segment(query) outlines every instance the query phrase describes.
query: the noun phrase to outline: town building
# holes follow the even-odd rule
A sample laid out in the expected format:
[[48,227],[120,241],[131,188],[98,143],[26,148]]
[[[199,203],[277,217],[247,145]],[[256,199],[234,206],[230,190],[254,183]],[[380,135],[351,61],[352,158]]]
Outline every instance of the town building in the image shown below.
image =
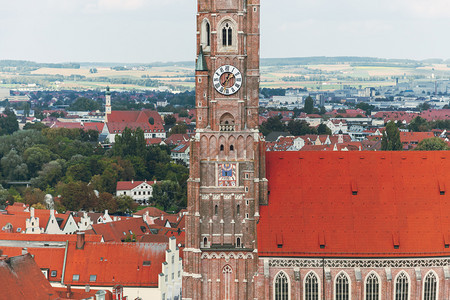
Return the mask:
[[[196,103],[197,111],[197,131],[191,144],[186,223],[186,244],[184,250],[183,299],[197,299],[230,300],[234,299],[315,300],[347,300],[356,299],[377,300],[448,299],[450,288],[450,220],[446,214],[450,209],[450,197],[446,187],[450,184],[450,154],[445,151],[426,152],[334,151],[265,151],[265,142],[258,130],[259,52],[259,0],[199,1],[197,19]],[[360,110],[335,111],[329,117],[345,118],[350,132],[354,130],[361,136],[379,134],[368,130],[371,120]],[[316,140],[313,146],[332,147],[331,141]],[[347,150],[356,145],[347,142]]]
[[132,198],[136,202],[144,205],[149,204],[150,200],[153,195],[153,185],[157,182],[153,181],[146,181],[148,180],[141,181],[137,181],[131,180],[133,181],[118,181],[116,187],[116,196],[128,196]]

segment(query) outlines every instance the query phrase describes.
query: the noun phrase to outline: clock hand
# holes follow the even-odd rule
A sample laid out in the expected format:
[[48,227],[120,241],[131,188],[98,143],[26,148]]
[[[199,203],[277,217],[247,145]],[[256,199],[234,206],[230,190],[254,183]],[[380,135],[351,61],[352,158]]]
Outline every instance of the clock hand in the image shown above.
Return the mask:
[[234,74],[230,73],[232,74],[228,75],[228,77],[223,85],[226,87],[227,84],[230,79],[234,77]]

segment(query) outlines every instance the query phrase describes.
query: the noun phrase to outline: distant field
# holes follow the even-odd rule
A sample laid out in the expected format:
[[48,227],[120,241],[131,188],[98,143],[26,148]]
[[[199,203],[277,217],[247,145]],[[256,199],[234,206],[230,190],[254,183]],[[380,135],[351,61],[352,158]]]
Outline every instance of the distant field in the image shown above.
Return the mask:
[[[261,67],[261,87],[278,88],[306,88],[314,90],[331,90],[340,89],[344,86],[365,87],[392,85],[397,77],[401,82],[413,79],[450,78],[450,67],[446,63],[430,64],[422,62],[408,61],[393,61],[367,58],[367,62],[359,58],[340,63],[337,58],[312,58],[313,64],[309,64],[306,58],[273,60],[273,65],[268,64],[272,61],[267,59]],[[174,65],[139,68],[132,70],[117,70],[107,67],[97,67],[97,73],[91,73],[90,68],[86,66],[78,69],[42,67],[29,72],[15,73],[10,71],[0,72],[0,78],[3,82],[0,86],[11,88],[37,85],[57,89],[103,89],[108,85],[115,89],[154,89],[162,86],[166,86],[181,90],[194,89],[194,68],[185,66]],[[329,60],[331,63],[320,63],[321,60]],[[145,81],[151,80],[150,86]]]

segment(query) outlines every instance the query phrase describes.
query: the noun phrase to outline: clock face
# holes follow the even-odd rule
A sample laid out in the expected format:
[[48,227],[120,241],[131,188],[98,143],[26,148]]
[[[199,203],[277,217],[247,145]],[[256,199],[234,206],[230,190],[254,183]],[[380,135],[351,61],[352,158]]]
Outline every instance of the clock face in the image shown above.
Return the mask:
[[241,88],[242,84],[242,75],[240,71],[236,67],[229,65],[225,65],[218,68],[215,72],[213,76],[213,83],[216,90],[220,93],[224,95],[230,95],[234,94]]

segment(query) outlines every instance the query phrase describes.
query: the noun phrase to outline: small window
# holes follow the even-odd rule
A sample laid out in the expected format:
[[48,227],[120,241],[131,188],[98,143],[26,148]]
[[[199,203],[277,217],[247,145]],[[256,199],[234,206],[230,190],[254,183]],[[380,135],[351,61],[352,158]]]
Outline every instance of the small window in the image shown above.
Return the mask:
[[56,277],[57,275],[57,271],[56,270],[52,270],[51,273],[51,277]]
[[246,180],[247,179],[249,179],[249,174],[247,172],[245,175]]
[[151,265],[151,261],[143,261],[143,266],[150,266]]
[[239,248],[241,247],[241,240],[238,236],[236,243],[236,247]]
[[236,212],[237,215],[240,215],[240,205],[237,205]]
[[79,274],[74,274],[72,280],[73,281],[79,281]]
[[98,275],[90,275],[90,277],[89,281],[92,282],[96,282],[97,276]]
[[248,192],[249,191],[248,187],[245,187],[245,192]]
[[224,151],[224,145],[220,145],[220,151]]
[[218,205],[215,205],[214,212],[215,215],[218,215]]
[[234,145],[230,145],[230,151],[234,151]]
[[204,247],[206,247],[208,242],[207,237],[204,237],[203,243],[204,245]]
[[247,220],[249,218],[249,214],[247,212],[245,216],[246,218]]
[[171,258],[172,261],[172,264],[174,264],[174,256],[172,256],[172,260]]
[[210,38],[210,24],[208,23],[206,23],[206,30],[207,46],[210,46],[211,41],[210,40],[211,36]]
[[227,22],[222,29],[222,45],[225,46],[232,46],[232,36],[233,34],[232,29],[228,22]]

